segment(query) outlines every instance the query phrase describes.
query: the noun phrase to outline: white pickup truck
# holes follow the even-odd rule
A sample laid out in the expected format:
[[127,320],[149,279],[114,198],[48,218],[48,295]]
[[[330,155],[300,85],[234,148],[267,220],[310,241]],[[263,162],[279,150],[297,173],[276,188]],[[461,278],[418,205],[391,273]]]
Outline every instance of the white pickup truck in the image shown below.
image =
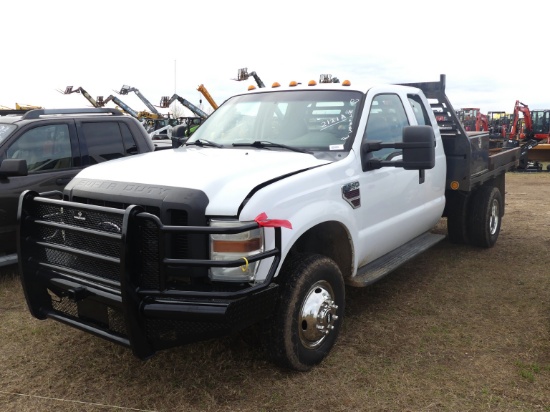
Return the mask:
[[31,314],[39,319],[50,318],[127,347],[144,359],[161,349],[235,332],[260,324],[268,353],[277,365],[305,371],[325,359],[337,339],[345,314],[345,286],[367,286],[446,237],[431,231],[446,216],[449,241],[490,248],[497,240],[504,211],[505,173],[518,164],[519,148],[489,152],[489,135],[465,132],[445,94],[445,75],[439,81],[401,85],[353,86],[350,82],[295,84],[254,90],[232,97],[219,107],[181,147],[107,162],[83,169],[64,189],[63,200],[28,190],[20,196],[18,248],[22,284]]

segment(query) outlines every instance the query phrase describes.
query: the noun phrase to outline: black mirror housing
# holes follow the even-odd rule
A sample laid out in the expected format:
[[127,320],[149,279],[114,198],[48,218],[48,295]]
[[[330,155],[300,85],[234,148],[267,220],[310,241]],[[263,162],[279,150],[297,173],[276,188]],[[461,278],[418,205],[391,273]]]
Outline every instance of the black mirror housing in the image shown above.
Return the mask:
[[28,168],[27,163],[25,159],[4,159],[0,165],[0,178],[4,178],[12,176],[28,176]]
[[435,165],[435,137],[433,129],[431,126],[405,126],[403,129],[403,163],[402,165],[405,170],[413,170],[432,169]]

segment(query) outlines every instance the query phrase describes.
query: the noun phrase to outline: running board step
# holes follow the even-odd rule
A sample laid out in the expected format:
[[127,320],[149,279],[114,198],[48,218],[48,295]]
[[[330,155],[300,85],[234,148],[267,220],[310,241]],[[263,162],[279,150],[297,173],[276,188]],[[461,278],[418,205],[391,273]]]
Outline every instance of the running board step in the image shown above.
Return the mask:
[[352,286],[361,287],[368,286],[393,271],[406,262],[443,240],[447,236],[443,235],[427,232],[421,235],[389,253],[358,269],[358,273],[355,277],[347,279],[346,283]]

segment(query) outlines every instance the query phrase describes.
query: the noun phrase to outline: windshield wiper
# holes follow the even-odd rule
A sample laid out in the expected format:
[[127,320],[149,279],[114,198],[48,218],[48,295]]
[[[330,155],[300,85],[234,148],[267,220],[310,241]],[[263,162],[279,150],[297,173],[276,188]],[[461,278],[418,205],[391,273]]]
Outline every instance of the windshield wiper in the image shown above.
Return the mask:
[[192,142],[189,142],[185,144],[186,146],[191,145],[196,145],[202,147],[207,146],[219,148],[223,148],[224,146],[220,144],[204,139],[198,139]]
[[281,148],[297,152],[311,154],[313,153],[304,149],[303,149],[282,144],[272,142],[268,141],[255,141],[248,143],[233,143],[232,146],[237,147],[249,146],[257,148]]

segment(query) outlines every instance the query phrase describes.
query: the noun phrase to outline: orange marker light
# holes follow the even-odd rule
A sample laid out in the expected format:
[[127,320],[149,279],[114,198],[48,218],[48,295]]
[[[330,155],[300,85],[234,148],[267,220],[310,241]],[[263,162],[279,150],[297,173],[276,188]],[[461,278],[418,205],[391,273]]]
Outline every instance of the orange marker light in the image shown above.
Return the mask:
[[315,86],[317,84],[315,80],[311,80],[308,82],[308,86]]
[[275,88],[280,87],[280,83],[276,82],[275,81],[272,85],[272,88]]
[[295,81],[291,81],[289,84],[290,87],[294,87],[297,86],[298,83]]
[[256,88],[256,86],[252,85],[251,84],[248,88],[248,91],[255,90]]
[[348,80],[344,80],[342,83],[343,86],[350,86],[351,84],[352,83]]
[[453,190],[458,190],[459,186],[459,182],[455,181],[452,181],[450,184],[450,188]]
[[259,250],[261,247],[261,240],[258,238],[254,238],[250,239],[238,241],[220,240],[212,240],[212,251],[220,253],[250,253]]

